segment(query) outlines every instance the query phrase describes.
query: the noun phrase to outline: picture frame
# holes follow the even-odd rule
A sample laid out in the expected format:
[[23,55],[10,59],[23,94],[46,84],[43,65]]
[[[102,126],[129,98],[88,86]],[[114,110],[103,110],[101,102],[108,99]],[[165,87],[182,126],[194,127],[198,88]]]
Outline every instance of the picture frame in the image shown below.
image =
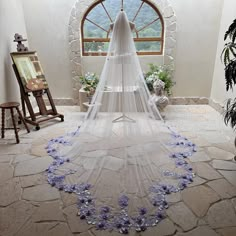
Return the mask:
[[42,90],[48,88],[48,84],[45,77],[41,64],[35,51],[31,52],[27,51],[28,52],[24,52],[18,53],[20,52],[11,53],[11,56],[14,64],[18,73],[20,81],[25,91],[25,92]]

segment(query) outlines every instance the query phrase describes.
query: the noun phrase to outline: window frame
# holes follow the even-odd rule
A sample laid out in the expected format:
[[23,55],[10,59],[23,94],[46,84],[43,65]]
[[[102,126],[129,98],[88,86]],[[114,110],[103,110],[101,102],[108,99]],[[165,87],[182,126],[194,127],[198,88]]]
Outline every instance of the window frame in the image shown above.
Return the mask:
[[[159,15],[160,22],[162,26],[161,35],[161,37],[138,37],[138,34],[137,30],[135,31],[137,36],[135,39],[134,37],[134,42],[161,42],[161,47],[160,51],[156,52],[147,51],[137,52],[138,55],[163,55],[164,41],[164,21],[162,16],[160,12],[156,6],[152,3],[147,0],[142,0],[142,2],[138,10],[135,15],[134,20],[137,16],[144,3],[148,4],[157,14],[158,17]],[[103,7],[106,12],[112,23],[112,20],[104,5],[101,3],[105,1],[103,0],[99,0],[90,6],[83,16],[81,23],[81,32],[82,52],[82,56],[106,56],[108,52],[85,52],[84,43],[89,42],[110,42],[110,40],[108,36],[110,32],[110,28],[108,31],[106,30],[107,34],[107,38],[85,38],[84,35],[84,24],[85,20],[86,20],[90,21],[87,19],[88,14],[99,4],[102,4]],[[146,25],[145,24],[145,28],[155,22],[155,21]],[[121,0],[121,7],[123,7],[123,0]],[[97,25],[97,27],[101,28],[101,27]]]

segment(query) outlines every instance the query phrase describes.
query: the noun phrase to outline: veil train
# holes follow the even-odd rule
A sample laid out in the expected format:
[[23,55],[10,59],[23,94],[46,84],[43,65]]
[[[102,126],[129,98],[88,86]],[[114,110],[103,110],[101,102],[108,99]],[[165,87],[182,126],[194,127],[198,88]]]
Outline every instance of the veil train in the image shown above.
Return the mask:
[[193,181],[194,173],[186,158],[196,152],[196,146],[185,137],[180,135],[165,124],[157,108],[150,98],[150,93],[146,85],[136,52],[132,34],[132,29],[124,11],[120,11],[113,26],[113,30],[108,52],[103,70],[101,74],[99,83],[82,125],[75,132],[50,140],[46,148],[48,153],[54,160],[47,170],[48,182],[59,190],[78,195],[78,214],[80,218],[102,230],[106,229],[115,230],[126,235],[131,228],[137,231],[143,231],[150,227],[157,225],[165,216],[165,210],[168,206],[168,199],[170,194],[180,191]]

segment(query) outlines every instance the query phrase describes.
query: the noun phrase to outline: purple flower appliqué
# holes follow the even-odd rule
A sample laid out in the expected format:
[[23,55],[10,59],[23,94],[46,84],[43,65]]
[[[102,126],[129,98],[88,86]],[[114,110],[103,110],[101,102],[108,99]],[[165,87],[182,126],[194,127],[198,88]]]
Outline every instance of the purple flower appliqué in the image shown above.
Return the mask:
[[147,209],[143,207],[139,209],[139,214],[141,215],[145,215],[147,213]]
[[58,146],[62,146],[72,145],[71,138],[79,134],[79,129],[74,132],[68,134],[49,141],[46,149],[48,153],[54,160],[52,164],[46,169],[48,181],[52,186],[69,193],[75,193],[78,197],[78,201],[77,205],[79,210],[78,214],[80,218],[86,220],[88,224],[96,225],[97,230],[114,230],[122,234],[128,234],[130,229],[134,229],[138,232],[145,231],[149,227],[157,225],[161,220],[165,218],[165,211],[168,207],[168,204],[166,200],[166,195],[171,193],[180,191],[187,187],[193,180],[194,175],[192,167],[188,163],[186,158],[192,156],[193,153],[197,151],[196,146],[186,138],[173,131],[168,127],[174,140],[166,145],[170,145],[173,150],[169,157],[174,159],[176,167],[180,168],[185,172],[181,173],[167,170],[163,171],[163,175],[178,180],[178,184],[172,185],[158,182],[149,187],[150,195],[150,201],[156,209],[156,213],[152,214],[148,214],[147,209],[144,207],[138,208],[138,214],[134,215],[130,215],[128,211],[129,200],[128,196],[124,195],[120,196],[118,203],[121,208],[119,212],[113,212],[110,207],[104,206],[97,210],[95,199],[90,190],[92,186],[88,183],[65,184],[65,177],[76,172],[78,170],[71,170],[71,169],[62,175],[56,174],[56,171],[63,165],[71,160],[65,156],[62,156],[58,150]]
[[119,199],[118,202],[120,206],[120,207],[124,208],[128,206],[128,203],[129,199],[126,195],[122,195]]

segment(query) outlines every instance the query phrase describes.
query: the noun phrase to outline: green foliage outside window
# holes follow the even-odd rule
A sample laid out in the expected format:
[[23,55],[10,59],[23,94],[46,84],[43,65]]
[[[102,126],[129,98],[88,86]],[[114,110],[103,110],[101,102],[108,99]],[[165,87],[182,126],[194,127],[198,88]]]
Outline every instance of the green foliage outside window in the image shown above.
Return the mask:
[[[124,8],[130,21],[134,20],[136,30],[138,31],[138,38],[143,38],[143,41],[136,42],[136,47],[138,52],[160,52],[162,48],[162,42],[158,41],[145,41],[145,38],[162,38],[162,24],[156,11],[148,4],[142,1],[134,0],[124,0]],[[111,34],[105,31],[109,31],[109,27],[111,22],[104,9],[99,2],[88,14],[84,22],[83,30],[84,34],[84,38],[95,38],[106,39],[111,37]],[[102,1],[113,22],[115,21],[115,18],[121,6],[121,1],[117,0],[106,0]],[[84,42],[84,46],[85,52],[96,52],[100,49],[101,51],[106,52],[108,47],[102,42],[89,41],[91,42]],[[139,12],[138,11],[142,2],[143,4]],[[134,33],[134,38],[137,37],[136,33]],[[135,18],[137,11],[138,13],[137,17]],[[91,23],[92,20],[95,24]],[[157,20],[154,22],[152,21]]]

